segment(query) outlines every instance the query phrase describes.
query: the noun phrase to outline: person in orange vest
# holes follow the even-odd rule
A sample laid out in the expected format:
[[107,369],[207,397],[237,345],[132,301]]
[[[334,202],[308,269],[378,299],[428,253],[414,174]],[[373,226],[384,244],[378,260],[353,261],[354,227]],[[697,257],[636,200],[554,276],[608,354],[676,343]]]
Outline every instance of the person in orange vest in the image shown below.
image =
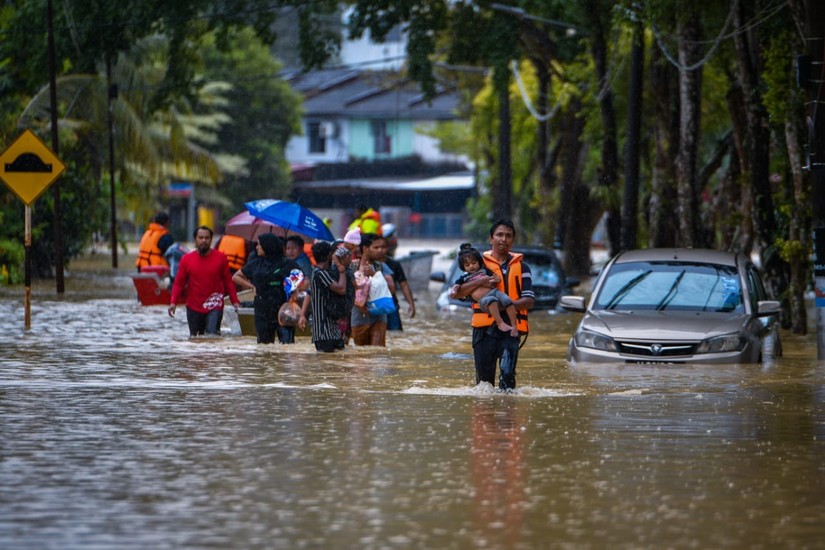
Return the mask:
[[359,227],[362,234],[372,233],[383,237],[381,218],[379,212],[366,205],[359,205],[355,210],[355,219],[348,228],[350,231]]
[[520,336],[528,333],[527,311],[533,307],[535,300],[530,267],[523,259],[523,254],[509,252],[515,240],[515,226],[511,220],[503,219],[494,222],[490,230],[490,242],[492,249],[483,253],[482,257],[485,265],[495,275],[475,278],[460,285],[454,296],[460,299],[470,296],[477,288],[500,289],[513,300],[517,319],[508,319],[508,325],[517,327],[519,336],[513,336],[507,331],[500,330],[492,315],[481,310],[478,304],[473,302],[471,324],[473,328],[472,341],[476,374],[476,383],[487,382],[494,386],[497,362],[500,370],[499,390],[510,391],[516,388],[516,366],[520,345]]
[[243,267],[247,261],[249,249],[251,248],[247,240],[242,237],[234,235],[224,234],[216,241],[215,249],[221,251],[226,255],[230,270],[233,275],[237,271]]
[[141,239],[139,247],[138,256],[135,264],[139,273],[143,267],[157,265],[169,267],[168,262],[164,255],[164,251],[168,249],[174,242],[174,239],[168,230],[169,220],[168,214],[164,212],[159,212],[150,223]]

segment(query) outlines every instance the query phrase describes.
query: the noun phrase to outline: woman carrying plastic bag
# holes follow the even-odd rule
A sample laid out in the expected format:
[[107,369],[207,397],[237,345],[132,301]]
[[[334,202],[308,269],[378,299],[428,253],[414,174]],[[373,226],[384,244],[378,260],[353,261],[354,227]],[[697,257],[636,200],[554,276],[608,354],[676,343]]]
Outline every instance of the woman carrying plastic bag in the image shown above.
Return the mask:
[[387,322],[386,298],[389,298],[389,303],[392,307],[391,288],[392,280],[388,266],[377,259],[383,257],[387,242],[379,235],[367,233],[362,235],[360,248],[361,256],[358,266],[358,271],[362,274],[356,278],[369,278],[369,293],[364,304],[360,306],[358,298],[351,314],[352,336],[355,346],[371,345],[376,346],[385,346]]

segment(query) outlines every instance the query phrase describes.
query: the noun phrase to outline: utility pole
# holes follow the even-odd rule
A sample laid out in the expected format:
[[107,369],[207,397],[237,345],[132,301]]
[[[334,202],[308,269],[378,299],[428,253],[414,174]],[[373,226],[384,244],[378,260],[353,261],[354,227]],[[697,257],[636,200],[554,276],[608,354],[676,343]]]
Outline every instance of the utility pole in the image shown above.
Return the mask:
[[817,317],[817,356],[819,360],[825,359],[825,66],[824,62],[825,38],[825,4],[820,0],[806,0],[805,5],[805,34],[807,45],[808,64],[800,81],[807,91],[808,97],[806,108],[808,127],[808,157],[807,167],[810,171],[812,180],[812,216],[815,294]]
[[112,59],[111,55],[107,55],[106,63],[108,96],[109,161],[110,197],[110,209],[111,219],[110,224],[112,256],[112,268],[118,269],[117,235],[116,200],[115,175],[114,144],[114,103],[117,98],[118,92],[117,87],[112,81]]
[[[51,149],[55,156],[59,156],[59,143],[56,86],[56,58],[53,28],[53,0],[48,0],[47,7],[48,49],[49,80],[50,86],[51,134]],[[63,295],[65,291],[62,222],[60,184],[57,180],[53,185],[55,260],[56,292]]]

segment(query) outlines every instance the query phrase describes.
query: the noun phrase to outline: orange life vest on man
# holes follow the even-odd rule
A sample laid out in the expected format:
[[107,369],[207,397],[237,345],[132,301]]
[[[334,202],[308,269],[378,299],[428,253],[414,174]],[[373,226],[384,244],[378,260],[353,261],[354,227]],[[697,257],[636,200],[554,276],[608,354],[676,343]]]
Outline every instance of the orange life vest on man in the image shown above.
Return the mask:
[[240,269],[245,265],[246,259],[246,240],[240,236],[224,234],[220,239],[217,249],[225,254],[227,258],[230,270],[234,272]]
[[[520,298],[522,287],[522,265],[523,253],[510,253],[506,278],[502,272],[501,265],[492,255],[492,251],[486,251],[482,255],[485,265],[501,279],[498,285],[499,290],[504,291],[514,302]],[[471,322],[471,326],[475,328],[484,328],[495,323],[494,318],[488,313],[481,310],[475,301],[472,306],[473,314]],[[524,334],[529,333],[527,309],[516,309],[517,318],[516,325],[518,332]]]
[[160,265],[169,266],[168,262],[161,251],[158,246],[159,240],[165,235],[169,233],[167,228],[155,222],[151,222],[140,241],[138,256],[136,260],[136,267],[140,268],[153,265]]

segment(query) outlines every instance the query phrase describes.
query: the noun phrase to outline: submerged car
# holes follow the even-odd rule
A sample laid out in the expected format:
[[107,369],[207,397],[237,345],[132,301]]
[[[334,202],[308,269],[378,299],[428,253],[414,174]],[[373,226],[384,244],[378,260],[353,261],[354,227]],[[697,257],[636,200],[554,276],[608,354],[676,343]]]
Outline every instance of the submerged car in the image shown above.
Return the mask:
[[[560,298],[563,294],[571,292],[579,283],[578,279],[566,276],[560,261],[552,250],[538,247],[513,247],[511,252],[517,252],[524,255],[524,260],[530,267],[535,300],[533,310],[547,309],[556,309]],[[455,259],[452,263],[448,272],[438,271],[431,273],[430,280],[443,283],[436,300],[436,308],[441,311],[448,310],[465,310],[471,306],[471,302],[449,298],[448,291],[453,284],[463,273]],[[481,252],[489,250],[490,244],[479,244],[473,246]]]
[[780,302],[768,300],[757,267],[743,255],[720,251],[693,249],[652,249],[628,251],[619,254],[607,263],[597,279],[588,306],[583,296],[562,296],[561,308],[585,313],[568,345],[568,362],[661,363],[755,363],[781,355],[778,317]]

